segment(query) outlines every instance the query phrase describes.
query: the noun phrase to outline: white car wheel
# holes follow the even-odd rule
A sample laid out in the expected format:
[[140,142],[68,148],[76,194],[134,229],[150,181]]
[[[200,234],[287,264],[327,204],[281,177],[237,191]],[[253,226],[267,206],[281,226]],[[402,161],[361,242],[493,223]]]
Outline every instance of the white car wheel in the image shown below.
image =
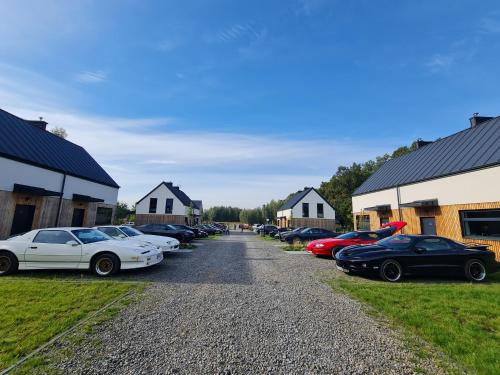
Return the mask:
[[119,260],[114,254],[103,254],[98,256],[93,262],[92,270],[97,276],[104,277],[110,276],[114,274],[120,269]]

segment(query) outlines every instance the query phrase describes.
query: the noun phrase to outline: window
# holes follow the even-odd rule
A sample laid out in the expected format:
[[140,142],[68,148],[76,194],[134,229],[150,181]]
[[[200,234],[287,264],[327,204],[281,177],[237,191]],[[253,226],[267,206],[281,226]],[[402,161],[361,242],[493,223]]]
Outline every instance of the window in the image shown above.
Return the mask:
[[368,215],[356,215],[356,229],[359,230],[369,230],[370,228],[370,216]]
[[388,223],[389,223],[389,217],[380,217],[380,226],[382,226]]
[[111,237],[104,233],[98,230],[92,229],[79,229],[77,230],[73,230],[72,232],[79,240],[85,244],[104,241],[108,240],[112,240],[112,237]]
[[460,214],[462,225],[462,231],[463,237],[471,237],[489,239],[500,239],[500,210],[478,210],[474,211],[461,211]]
[[112,237],[125,237],[124,233],[123,233],[118,229],[114,227],[99,227],[98,229],[102,232]]
[[372,241],[376,241],[381,239],[378,235],[377,233],[371,232],[364,232],[360,233],[359,237],[361,240]]
[[40,231],[36,236],[33,241],[35,243],[61,244],[65,244],[69,241],[76,241],[70,234],[65,231],[51,230],[52,231],[45,230],[47,231]]
[[120,230],[124,232],[124,233],[130,237],[133,237],[144,234],[138,230],[137,229],[125,226],[121,226],[123,227],[120,227]]
[[112,208],[104,207],[98,207],[97,209],[96,216],[95,225],[106,225],[111,224],[112,219],[113,209]]
[[399,235],[397,236],[392,236],[381,240],[376,243],[380,245],[384,246],[389,249],[396,249],[394,250],[402,249],[406,249],[410,247],[412,242],[412,238],[404,235]]
[[336,237],[336,238],[341,239],[354,239],[359,237],[359,233],[357,232],[349,232],[344,234],[343,234]]
[[173,199],[171,198],[167,198],[166,201],[165,210],[165,214],[172,214],[173,208]]
[[317,206],[317,218],[324,218],[324,208],[322,203],[318,203]]
[[416,248],[421,248],[427,251],[431,251],[448,250],[453,248],[453,246],[447,241],[443,239],[439,238],[428,238],[417,242],[415,245]]
[[157,205],[157,198],[150,198],[149,209],[149,213],[156,213]]
[[302,217],[304,218],[308,218],[309,216],[309,203],[302,203]]

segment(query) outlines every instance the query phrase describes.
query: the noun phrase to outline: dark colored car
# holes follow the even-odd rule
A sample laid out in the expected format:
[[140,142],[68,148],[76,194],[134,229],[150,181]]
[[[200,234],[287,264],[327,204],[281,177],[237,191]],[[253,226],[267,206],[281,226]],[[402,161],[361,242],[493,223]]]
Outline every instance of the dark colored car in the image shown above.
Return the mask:
[[290,244],[294,243],[298,243],[320,239],[325,238],[333,238],[338,236],[340,234],[330,230],[322,228],[307,228],[297,232],[292,232],[284,237],[285,242]]
[[267,235],[271,233],[270,232],[278,229],[276,226],[272,225],[265,224],[267,225],[262,225],[257,229],[257,233],[259,234],[263,234]]
[[303,230],[309,228],[307,227],[299,227],[297,228],[288,230],[288,231],[281,232],[277,234],[280,240],[283,242],[285,241],[285,237],[286,237],[293,232],[293,233],[297,233]]
[[186,230],[191,231],[194,233],[196,238],[203,238],[208,236],[208,234],[207,232],[202,230],[195,227],[191,227],[186,225],[178,224],[169,224],[173,227],[177,229],[182,229]]
[[269,236],[276,238],[274,239],[279,239],[279,234],[281,233],[288,232],[294,229],[292,228],[277,228],[269,232]]
[[146,234],[150,234],[155,235],[172,237],[178,240],[182,243],[190,242],[195,238],[195,234],[191,230],[179,229],[167,224],[146,224],[144,225],[136,226],[135,228]]
[[496,271],[498,267],[494,252],[488,250],[486,245],[462,244],[443,237],[418,235],[396,235],[382,240],[370,245],[346,247],[339,252],[336,257],[337,268],[345,272],[358,273],[369,273],[378,274],[384,281],[396,282],[400,280],[407,274],[425,274],[437,276],[445,274],[461,274],[471,281],[478,282],[486,280],[487,273]]
[[216,234],[216,230],[213,228],[203,224],[199,224],[194,226],[194,228],[195,228],[202,231],[206,232],[208,235],[212,235]]

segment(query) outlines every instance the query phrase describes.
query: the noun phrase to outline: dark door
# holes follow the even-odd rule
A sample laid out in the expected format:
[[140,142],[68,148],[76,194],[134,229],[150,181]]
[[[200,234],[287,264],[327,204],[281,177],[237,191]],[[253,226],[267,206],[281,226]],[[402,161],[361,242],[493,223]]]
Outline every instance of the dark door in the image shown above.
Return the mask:
[[456,249],[454,245],[445,239],[437,237],[432,237],[428,238],[425,238],[415,243],[415,249],[416,255],[412,257],[411,264],[407,267],[414,272],[434,272],[438,275],[442,272],[454,270],[457,266],[457,262]]
[[72,222],[71,226],[74,227],[82,227],[83,225],[85,210],[85,209],[78,208],[74,208],[73,213]]
[[423,217],[419,220],[421,220],[421,230],[422,234],[427,235],[437,235],[435,219],[434,217]]
[[13,235],[30,231],[32,228],[33,221],[35,209],[35,205],[21,205],[17,204],[15,208],[15,211],[12,225],[10,234]]

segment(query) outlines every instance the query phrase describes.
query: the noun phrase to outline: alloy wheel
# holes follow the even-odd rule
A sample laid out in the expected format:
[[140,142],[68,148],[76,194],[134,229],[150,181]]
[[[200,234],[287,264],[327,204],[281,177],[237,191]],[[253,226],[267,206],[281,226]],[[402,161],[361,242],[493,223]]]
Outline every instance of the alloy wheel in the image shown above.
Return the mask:
[[6,273],[11,269],[12,263],[11,259],[7,256],[5,255],[0,255],[0,274],[2,274]]
[[471,278],[475,281],[480,281],[484,280],[486,276],[486,272],[485,268],[483,264],[477,261],[475,261],[469,264],[469,271]]
[[95,266],[95,270],[98,275],[105,276],[110,274],[113,270],[114,265],[112,260],[109,258],[102,258],[97,261]]
[[393,282],[397,281],[401,278],[402,272],[402,271],[399,265],[395,262],[389,262],[384,265],[383,271],[385,278],[389,281]]

